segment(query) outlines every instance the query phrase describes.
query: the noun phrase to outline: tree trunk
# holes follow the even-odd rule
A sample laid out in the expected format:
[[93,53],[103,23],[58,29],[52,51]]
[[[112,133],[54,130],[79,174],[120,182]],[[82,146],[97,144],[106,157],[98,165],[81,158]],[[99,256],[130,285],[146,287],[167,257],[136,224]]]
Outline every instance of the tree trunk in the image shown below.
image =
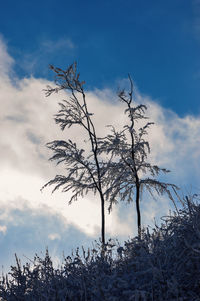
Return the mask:
[[101,197],[101,234],[102,244],[104,247],[105,243],[105,213],[104,202],[104,198],[102,194],[103,193],[100,193]]
[[138,234],[139,238],[141,238],[141,220],[140,207],[140,203],[139,205],[140,199],[140,187],[139,183],[136,183],[136,202],[137,218]]

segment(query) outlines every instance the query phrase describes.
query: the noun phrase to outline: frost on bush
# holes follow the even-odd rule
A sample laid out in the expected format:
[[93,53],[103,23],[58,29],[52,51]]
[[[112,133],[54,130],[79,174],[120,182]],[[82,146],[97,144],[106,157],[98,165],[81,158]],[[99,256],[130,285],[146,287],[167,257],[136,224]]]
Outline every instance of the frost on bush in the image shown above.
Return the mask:
[[177,300],[181,301],[186,300],[191,301],[200,300],[200,205],[191,200],[186,197],[182,207],[177,213],[162,218],[162,223],[160,227],[156,226],[150,234],[148,228],[143,230],[141,239],[136,237],[124,243],[123,247],[109,240],[105,251],[102,251],[100,244],[86,252],[84,249],[80,252],[78,248],[76,253],[65,258],[61,267],[56,269],[53,266],[52,261],[47,250],[44,260],[36,255],[32,263],[28,263],[22,266],[16,255],[16,266],[11,266],[9,278],[6,276],[1,276],[0,287],[0,296],[1,300],[34,300],[41,301],[45,300],[86,301],[96,301],[105,300],[109,301],[128,300],[143,301],[162,300]]

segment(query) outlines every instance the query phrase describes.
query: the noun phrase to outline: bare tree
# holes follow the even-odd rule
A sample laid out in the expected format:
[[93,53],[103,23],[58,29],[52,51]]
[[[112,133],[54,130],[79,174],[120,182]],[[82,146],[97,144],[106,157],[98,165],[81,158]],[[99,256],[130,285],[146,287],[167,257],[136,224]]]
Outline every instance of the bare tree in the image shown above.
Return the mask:
[[52,66],[49,67],[56,73],[55,79],[56,87],[54,88],[47,86],[46,92],[46,96],[50,96],[53,93],[57,93],[61,90],[68,90],[70,93],[70,98],[59,103],[60,107],[59,111],[55,116],[55,122],[60,125],[62,131],[76,124],[86,131],[90,148],[89,154],[84,148],[79,149],[75,142],[71,141],[57,140],[47,143],[47,147],[53,151],[53,155],[49,160],[65,164],[66,175],[56,175],[54,179],[45,184],[42,189],[47,186],[54,185],[53,192],[61,187],[63,192],[71,191],[72,195],[69,204],[80,196],[83,196],[91,190],[94,194],[98,193],[101,201],[101,233],[102,245],[105,246],[105,202],[109,201],[109,212],[111,211],[113,203],[117,203],[118,200],[131,202],[135,198],[137,217],[138,235],[141,236],[141,212],[140,208],[141,194],[145,188],[152,194],[155,190],[160,196],[166,193],[171,200],[174,201],[169,188],[178,189],[176,185],[158,181],[157,176],[161,173],[168,173],[169,170],[151,164],[147,160],[150,149],[149,143],[145,139],[152,122],[146,122],[141,128],[137,129],[136,123],[148,119],[145,114],[147,107],[141,104],[133,107],[133,82],[129,75],[130,84],[131,88],[128,94],[122,89],[118,94],[119,98],[126,106],[125,112],[128,116],[129,121],[120,132],[110,125],[112,133],[103,138],[97,137],[94,124],[92,120],[92,114],[88,110],[85,93],[83,88],[84,82],[80,82],[76,63],[73,63],[66,71]]
[[79,149],[76,143],[70,140],[66,141],[61,140],[57,140],[47,143],[47,147],[53,151],[53,156],[48,160],[55,161],[59,164],[64,163],[66,175],[57,175],[42,187],[43,188],[50,185],[55,185],[53,192],[61,187],[63,192],[71,191],[72,195],[69,204],[80,196],[87,194],[91,190],[94,194],[98,193],[101,201],[101,233],[102,245],[105,245],[105,199],[103,191],[104,180],[109,162],[105,164],[101,159],[99,155],[99,139],[96,134],[95,127],[92,118],[93,114],[89,112],[86,100],[86,97],[83,86],[85,82],[80,82],[76,63],[73,63],[66,71],[51,65],[50,68],[54,71],[56,75],[55,79],[56,87],[47,86],[46,92],[46,96],[50,96],[52,93],[56,93],[62,90],[68,90],[71,94],[70,98],[59,103],[60,108],[59,112],[55,115],[55,122],[60,126],[61,130],[65,130],[66,127],[70,128],[72,126],[77,125],[83,128],[86,132],[88,136],[88,142],[90,145],[90,150],[89,155],[83,148]]
[[141,194],[145,187],[153,196],[153,191],[155,191],[160,195],[167,194],[170,199],[174,202],[174,200],[169,188],[178,189],[176,185],[158,181],[156,178],[160,173],[168,173],[170,170],[153,165],[147,161],[148,154],[150,153],[150,149],[149,142],[145,140],[145,135],[147,135],[149,127],[155,123],[151,122],[146,122],[141,128],[137,129],[136,124],[149,118],[145,116],[146,106],[142,104],[133,107],[133,83],[131,78],[129,75],[130,87],[130,92],[127,94],[124,90],[120,90],[118,94],[119,98],[126,106],[125,112],[128,116],[129,121],[120,132],[118,131],[111,125],[111,134],[107,135],[101,142],[100,152],[105,152],[112,155],[112,164],[110,164],[107,176],[107,189],[105,195],[107,200],[109,200],[110,204],[109,210],[111,210],[113,203],[117,203],[118,200],[132,202],[135,194],[135,199],[137,215],[138,236],[141,237],[141,212],[140,208]]

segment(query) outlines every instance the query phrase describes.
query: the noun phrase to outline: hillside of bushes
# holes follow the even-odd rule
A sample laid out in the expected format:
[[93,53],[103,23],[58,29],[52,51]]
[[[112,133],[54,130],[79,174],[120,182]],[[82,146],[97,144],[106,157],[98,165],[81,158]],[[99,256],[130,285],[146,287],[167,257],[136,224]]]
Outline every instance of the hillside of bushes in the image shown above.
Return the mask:
[[86,251],[77,249],[76,253],[64,258],[62,266],[55,269],[47,249],[44,259],[36,255],[33,261],[29,262],[22,266],[16,255],[16,265],[11,267],[9,275],[2,275],[0,279],[0,294],[1,300],[12,301],[16,300],[25,301],[44,301],[48,300],[73,301],[130,301],[175,300],[184,301],[182,300],[195,301],[200,300],[200,205],[195,199],[186,197],[182,202],[181,209],[163,218],[160,226],[155,225],[153,230],[148,228],[143,230],[141,240],[137,237],[125,242],[123,246],[119,246],[117,242],[109,240],[105,249],[102,250],[101,245],[97,243],[95,248]]

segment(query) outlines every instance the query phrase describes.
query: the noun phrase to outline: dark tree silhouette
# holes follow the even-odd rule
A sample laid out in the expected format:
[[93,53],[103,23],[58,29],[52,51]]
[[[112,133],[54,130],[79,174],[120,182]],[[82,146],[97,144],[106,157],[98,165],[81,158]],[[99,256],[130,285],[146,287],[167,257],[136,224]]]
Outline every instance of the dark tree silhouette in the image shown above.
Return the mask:
[[[170,189],[171,188],[175,190],[179,188],[175,185],[158,181],[156,178],[160,173],[168,173],[170,170],[153,165],[147,161],[148,154],[150,153],[150,149],[149,142],[145,140],[145,135],[147,135],[149,127],[155,123],[151,122],[146,122],[141,128],[137,129],[136,125],[149,118],[145,116],[146,106],[142,104],[134,106],[133,103],[133,83],[131,78],[129,75],[130,87],[130,92],[126,93],[124,90],[120,90],[118,94],[119,98],[126,106],[125,112],[128,116],[129,121],[121,131],[116,131],[112,125],[111,127],[111,134],[107,135],[101,142],[100,152],[105,152],[112,155],[112,163],[109,167],[109,171],[107,175],[107,182],[108,188],[106,192],[106,198],[109,200],[110,204],[109,210],[111,210],[113,203],[116,203],[118,199],[121,201],[125,201],[132,202],[135,194],[135,199],[137,215],[138,236],[141,237],[141,214],[140,209],[141,193],[145,187],[150,193],[152,195],[154,190],[160,195],[167,194],[170,199],[174,202]],[[143,176],[147,174],[147,178]]]
[[85,82],[80,82],[76,63],[73,63],[66,71],[51,65],[50,68],[56,73],[55,84],[56,82],[56,87],[47,86],[46,92],[46,96],[50,96],[52,93],[56,93],[62,90],[68,90],[71,95],[68,100],[64,100],[58,104],[61,106],[59,111],[55,116],[55,122],[60,125],[62,131],[67,127],[69,128],[72,126],[77,125],[83,128],[86,132],[88,136],[88,141],[84,141],[83,144],[88,142],[90,144],[90,152],[86,154],[85,149],[79,149],[76,143],[70,140],[66,141],[57,140],[47,143],[47,147],[52,150],[54,155],[48,160],[55,161],[59,164],[64,163],[65,167],[66,175],[58,175],[43,186],[42,189],[49,185],[56,185],[52,192],[53,192],[61,187],[63,192],[71,191],[72,195],[69,204],[80,196],[82,196],[90,191],[92,191],[99,194],[101,202],[101,234],[102,244],[105,245],[105,199],[103,191],[104,180],[109,162],[104,163],[100,158],[98,150],[99,146],[99,139],[96,134],[95,127],[92,118],[93,114],[89,112],[86,100],[86,97],[83,86]]
[[48,86],[46,90],[46,97],[61,90],[68,90],[71,94],[70,98],[59,103],[60,107],[59,111],[55,116],[56,123],[60,125],[61,130],[77,125],[83,128],[86,132],[89,138],[87,142],[91,145],[89,153],[83,148],[79,149],[76,143],[71,141],[57,140],[47,143],[47,147],[53,151],[53,155],[50,160],[55,161],[59,164],[64,163],[66,172],[66,176],[58,175],[43,186],[43,188],[49,185],[55,185],[53,192],[61,187],[63,192],[72,191],[72,195],[69,204],[80,196],[84,195],[91,191],[98,193],[101,201],[101,235],[102,243],[105,247],[105,201],[109,201],[109,212],[111,211],[113,203],[125,200],[129,202],[135,198],[137,217],[138,235],[141,236],[141,212],[140,208],[141,194],[145,188],[152,194],[155,190],[159,195],[167,194],[170,199],[174,202],[170,189],[179,189],[176,185],[158,181],[157,176],[161,173],[168,173],[169,170],[151,164],[147,159],[150,149],[149,142],[145,140],[149,128],[154,122],[147,122],[141,127],[137,129],[136,124],[142,123],[148,118],[145,114],[147,107],[142,104],[133,106],[133,82],[129,75],[130,85],[130,90],[129,94],[122,90],[118,93],[119,99],[126,105],[125,114],[129,116],[127,123],[122,130],[118,131],[111,125],[111,133],[104,138],[97,137],[94,124],[92,120],[92,114],[88,110],[85,93],[83,88],[84,82],[80,82],[76,63],[73,63],[66,71],[52,66],[49,67],[56,73],[55,88]]

